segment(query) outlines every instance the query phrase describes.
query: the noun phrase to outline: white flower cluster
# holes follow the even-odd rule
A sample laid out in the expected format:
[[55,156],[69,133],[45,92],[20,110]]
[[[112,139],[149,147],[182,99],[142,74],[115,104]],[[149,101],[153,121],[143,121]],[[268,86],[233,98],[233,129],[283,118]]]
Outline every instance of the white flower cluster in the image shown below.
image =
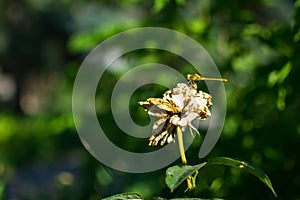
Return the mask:
[[198,91],[194,88],[183,83],[179,83],[171,92],[170,90],[165,93],[163,99],[171,103],[179,110],[179,114],[172,115],[170,119],[170,123],[183,128],[189,126],[198,132],[192,125],[192,120],[199,119],[203,120],[211,116],[209,108],[212,104],[211,99],[211,95],[202,91]]
[[173,141],[176,134],[176,127],[180,127],[184,131],[186,127],[194,130],[199,134],[198,130],[192,125],[193,120],[197,119],[204,120],[211,116],[209,108],[212,104],[211,100],[211,96],[207,93],[201,91],[197,91],[197,88],[193,85],[188,85],[184,83],[178,83],[176,87],[171,90],[166,91],[163,96],[163,98],[148,98],[146,102],[139,102],[139,104],[145,108],[149,115],[155,116],[160,118],[154,123],[153,128],[153,134],[149,140],[149,146],[156,146],[159,142],[161,146],[162,145],[169,143]]

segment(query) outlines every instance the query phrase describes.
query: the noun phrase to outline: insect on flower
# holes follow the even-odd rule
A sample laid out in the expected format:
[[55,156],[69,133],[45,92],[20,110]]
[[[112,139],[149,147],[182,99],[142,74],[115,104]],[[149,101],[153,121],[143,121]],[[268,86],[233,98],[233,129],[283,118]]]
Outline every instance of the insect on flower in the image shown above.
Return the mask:
[[166,91],[163,95],[163,98],[149,98],[144,102],[138,102],[148,113],[148,114],[159,118],[153,125],[153,134],[149,139],[149,146],[156,146],[159,144],[162,146],[169,143],[173,141],[176,134],[176,130],[178,126],[184,131],[188,126],[191,133],[194,131],[200,135],[198,131],[192,124],[193,121],[197,119],[204,120],[211,116],[209,108],[212,104],[211,95],[202,91],[197,91],[197,85],[194,81],[206,80],[210,80],[227,81],[226,79],[212,78],[204,78],[197,74],[188,74],[187,79],[189,80],[189,84],[182,83],[178,83],[176,87]]
[[187,80],[189,80],[189,83],[194,87],[197,89],[197,83],[196,85],[195,81],[203,81],[207,80],[216,81],[221,81],[226,82],[229,80],[222,78],[211,78],[203,77],[198,74],[187,74]]

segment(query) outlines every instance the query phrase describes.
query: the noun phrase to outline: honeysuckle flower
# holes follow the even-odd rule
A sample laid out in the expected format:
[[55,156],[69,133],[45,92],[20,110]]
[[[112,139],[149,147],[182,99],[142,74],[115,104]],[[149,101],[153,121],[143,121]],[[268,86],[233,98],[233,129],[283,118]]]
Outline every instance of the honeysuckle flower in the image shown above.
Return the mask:
[[137,102],[149,113],[147,114],[160,118],[153,124],[153,135],[149,139],[149,146],[163,145],[167,144],[173,141],[176,134],[176,129],[179,125],[183,132],[188,126],[191,132],[193,130],[199,134],[198,130],[192,125],[192,122],[197,119],[204,120],[211,116],[209,108],[212,104],[211,99],[211,95],[202,91],[197,91],[197,87],[193,84],[178,83],[176,87],[172,89],[167,91],[163,94],[163,98],[148,98],[146,102]]

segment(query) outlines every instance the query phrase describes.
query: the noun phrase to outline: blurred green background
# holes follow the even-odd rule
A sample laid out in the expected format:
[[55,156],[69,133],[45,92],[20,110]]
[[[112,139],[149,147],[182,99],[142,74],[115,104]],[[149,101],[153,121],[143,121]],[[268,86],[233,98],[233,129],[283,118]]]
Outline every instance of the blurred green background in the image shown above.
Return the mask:
[[[128,174],[116,171],[104,166],[88,153],[81,143],[74,126],[71,107],[72,86],[80,65],[87,53],[103,40],[121,31],[136,27],[153,26],[170,28],[186,34],[199,42],[213,58],[223,76],[230,81],[225,85],[227,96],[227,115],[222,135],[209,157],[218,156],[237,157],[251,162],[263,169],[269,176],[280,199],[300,199],[300,73],[300,1],[286,0],[205,1],[165,0],[142,1],[138,0],[103,1],[85,0],[0,0],[0,199],[98,199],[122,192],[138,192],[148,199],[153,196],[176,197],[182,195],[183,189],[171,194],[164,184],[164,169],[155,172],[143,174]],[[156,51],[145,52],[138,51],[124,57],[126,66],[119,71],[107,71],[99,83],[106,88],[96,96],[98,114],[113,140],[122,147],[133,150],[148,151],[147,140],[127,138],[114,124],[110,108],[111,92],[114,84],[122,74],[135,65],[154,61],[172,66],[183,74],[191,73],[191,67],[184,61],[169,53]],[[185,197],[191,195],[209,198],[214,197],[230,199],[275,199],[267,187],[253,176],[228,168],[217,168],[203,174],[202,180],[194,194],[184,193]],[[133,119],[139,124],[147,124],[149,119],[144,111],[135,102],[151,97],[159,97],[165,89],[156,85],[141,87],[134,95],[131,102],[130,109]],[[191,165],[205,160],[199,160],[198,155],[200,140],[196,139],[195,144],[187,151],[187,158]]]

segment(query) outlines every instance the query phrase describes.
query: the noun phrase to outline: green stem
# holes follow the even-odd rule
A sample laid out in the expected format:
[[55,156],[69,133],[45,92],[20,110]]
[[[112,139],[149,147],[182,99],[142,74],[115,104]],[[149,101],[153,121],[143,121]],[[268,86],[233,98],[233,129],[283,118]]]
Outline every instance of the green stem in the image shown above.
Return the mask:
[[[181,158],[183,164],[185,165],[187,164],[187,160],[185,154],[184,146],[183,142],[183,138],[181,129],[178,125],[176,132],[177,130],[178,144],[179,150]],[[187,186],[188,186],[187,190],[192,190],[195,186],[193,185],[192,178],[190,175],[187,179]]]
[[[181,160],[182,164],[186,165],[187,164],[187,160],[186,160],[184,148],[183,144],[182,133],[180,126],[177,126],[177,130],[176,130],[177,132],[178,144]],[[195,187],[194,186],[192,182],[192,177],[190,176],[186,179],[187,183],[187,187],[188,186],[187,190],[191,190]]]
[[177,130],[175,131],[177,131],[178,143],[179,150],[181,158],[183,164],[187,164],[187,160],[185,154],[184,146],[183,143],[183,139],[182,132],[180,126],[177,126]]

